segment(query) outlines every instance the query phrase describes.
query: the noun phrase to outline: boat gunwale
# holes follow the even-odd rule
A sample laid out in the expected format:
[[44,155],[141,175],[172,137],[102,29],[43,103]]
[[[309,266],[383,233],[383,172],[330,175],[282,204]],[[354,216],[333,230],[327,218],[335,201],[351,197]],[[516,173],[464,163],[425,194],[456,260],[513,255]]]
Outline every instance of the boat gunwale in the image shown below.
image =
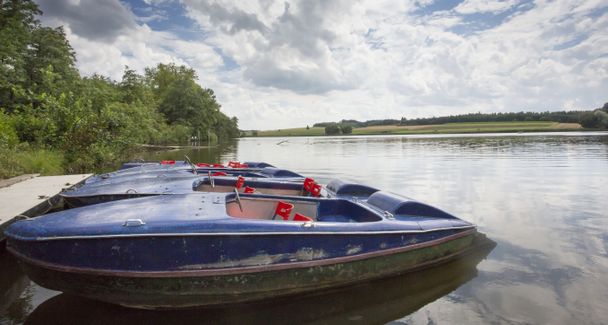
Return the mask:
[[441,244],[464,237],[478,234],[475,228],[437,239],[409,245],[353,255],[336,257],[316,260],[241,267],[209,269],[199,270],[190,270],[186,269],[173,271],[122,271],[102,270],[90,268],[61,266],[54,263],[45,262],[37,259],[26,256],[16,251],[8,244],[6,249],[20,259],[32,265],[57,271],[71,273],[75,273],[104,276],[111,276],[135,278],[172,278],[205,277],[256,273],[308,268],[360,261],[368,259],[407,252],[419,249],[429,248]]
[[[302,231],[261,231],[239,232],[202,232],[198,233],[194,232],[174,233],[144,233],[122,234],[100,235],[82,235],[66,236],[44,237],[25,237],[9,233],[5,233],[9,238],[24,241],[37,242],[61,240],[88,239],[129,238],[146,237],[179,237],[184,236],[188,237],[197,236],[232,236],[267,235],[271,236],[288,235],[365,235],[404,234],[412,234],[451,230],[456,230],[475,229],[476,225],[467,225],[465,226],[446,227],[426,229],[404,230],[396,230],[342,231],[310,231],[310,228],[302,228]],[[302,226],[309,223],[311,222],[302,222]],[[382,222],[382,219],[375,222]]]

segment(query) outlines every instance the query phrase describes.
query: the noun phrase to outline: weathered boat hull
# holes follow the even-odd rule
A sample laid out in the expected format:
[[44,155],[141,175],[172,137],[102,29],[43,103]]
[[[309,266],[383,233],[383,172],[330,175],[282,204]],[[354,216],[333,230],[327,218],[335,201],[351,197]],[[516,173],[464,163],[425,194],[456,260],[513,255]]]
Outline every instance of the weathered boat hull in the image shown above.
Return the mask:
[[399,274],[443,263],[459,257],[476,247],[480,236],[474,228],[442,238],[408,246],[337,258],[300,262],[236,268],[154,272],[123,272],[60,266],[43,262],[23,256],[12,250],[20,259],[28,276],[34,281],[42,286],[99,300],[131,307],[149,309],[169,309],[241,303],[304,293],[349,285],[355,283]]
[[116,306],[67,294],[60,294],[42,303],[27,317],[26,324],[48,324],[50,318],[61,324],[87,324],[91,323],[108,324],[114,323],[118,320],[125,324],[172,324],[176,323],[233,324],[284,324],[288,322],[292,324],[308,324],[313,323],[334,324],[352,323],[354,319],[360,324],[383,324],[405,317],[424,306],[448,294],[477,276],[477,265],[490,254],[496,244],[490,240],[481,240],[475,249],[453,261],[417,271],[331,290],[318,291],[308,294],[265,300],[256,303],[236,304],[206,308],[148,311]]

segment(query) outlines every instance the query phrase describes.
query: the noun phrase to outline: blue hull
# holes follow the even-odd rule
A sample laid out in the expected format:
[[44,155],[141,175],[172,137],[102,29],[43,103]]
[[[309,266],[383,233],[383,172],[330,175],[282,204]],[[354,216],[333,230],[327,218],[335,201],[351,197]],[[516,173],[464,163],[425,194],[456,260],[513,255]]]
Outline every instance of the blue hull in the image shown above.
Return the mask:
[[263,178],[275,178],[299,180],[303,180],[304,176],[291,171],[272,167],[256,168],[241,168],[237,169],[229,168],[197,168],[194,170],[190,167],[185,166],[181,167],[176,167],[164,165],[160,165],[153,168],[132,168],[110,173],[93,176],[85,180],[84,186],[93,186],[113,184],[125,182],[130,182],[142,179],[155,179],[162,182],[166,179],[185,178],[193,179],[203,176],[220,172],[225,173],[230,176],[237,176]]
[[[174,308],[257,300],[283,294],[294,294],[333,287],[399,273],[454,258],[472,247],[477,235],[475,226],[440,210],[416,201],[378,190],[365,199],[325,198],[300,198],[266,195],[240,195],[217,193],[202,193],[183,195],[168,195],[119,201],[68,210],[14,223],[6,231],[8,249],[24,262],[32,279],[49,288],[80,294],[106,301],[142,308]],[[270,209],[280,201],[286,201],[294,205],[293,213],[308,214],[310,221],[275,220]]]

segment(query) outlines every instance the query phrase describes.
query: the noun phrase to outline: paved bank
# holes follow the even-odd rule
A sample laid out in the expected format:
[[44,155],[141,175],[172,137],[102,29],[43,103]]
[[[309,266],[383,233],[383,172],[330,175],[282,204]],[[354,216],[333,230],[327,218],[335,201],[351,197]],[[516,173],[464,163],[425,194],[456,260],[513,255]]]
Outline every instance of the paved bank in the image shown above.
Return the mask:
[[88,178],[91,174],[62,175],[56,176],[47,176],[41,177],[34,173],[29,175],[24,175],[9,179],[0,181],[0,241],[4,238],[3,231],[17,215],[34,216],[43,213],[49,208],[57,203],[57,195],[62,189],[70,187]]

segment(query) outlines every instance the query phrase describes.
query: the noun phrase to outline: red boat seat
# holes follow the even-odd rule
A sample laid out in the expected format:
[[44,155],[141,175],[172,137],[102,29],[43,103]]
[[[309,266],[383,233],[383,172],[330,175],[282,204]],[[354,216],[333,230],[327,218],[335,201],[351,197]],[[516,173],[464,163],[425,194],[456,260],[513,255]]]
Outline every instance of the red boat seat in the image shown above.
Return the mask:
[[320,184],[314,183],[310,192],[314,197],[319,197],[321,195],[321,191],[322,187]]
[[289,220],[289,218],[290,214],[294,207],[294,205],[286,202],[280,201],[279,201],[275,210],[275,213],[273,217],[273,221],[276,217],[276,216],[280,216],[283,220]]
[[211,175],[213,176],[228,176],[228,174],[224,172],[216,172]]
[[245,178],[241,176],[238,176],[235,186],[236,189],[238,189],[242,188],[245,182]]
[[196,166],[199,167],[211,167],[211,164],[205,163],[196,163]]
[[249,187],[250,186],[245,186],[244,191],[244,193],[249,194],[253,194],[255,192],[255,188]]
[[312,188],[312,186],[315,182],[314,179],[310,178],[305,178],[303,185],[304,190],[310,192]]
[[171,165],[175,164],[175,160],[163,160],[162,159],[161,164],[166,165]]
[[295,213],[293,220],[294,221],[313,221],[313,219],[307,216],[303,215],[299,213]]

